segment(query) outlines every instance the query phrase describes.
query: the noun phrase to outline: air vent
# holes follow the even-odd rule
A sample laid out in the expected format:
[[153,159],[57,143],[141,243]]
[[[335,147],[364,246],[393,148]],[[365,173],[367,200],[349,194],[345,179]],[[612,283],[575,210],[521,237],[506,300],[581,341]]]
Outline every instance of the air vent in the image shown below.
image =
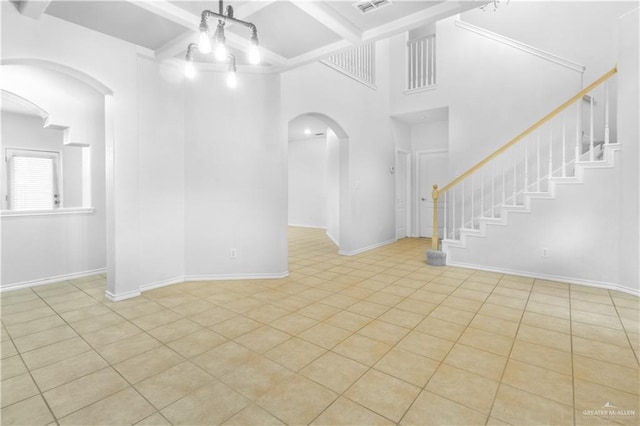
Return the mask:
[[355,7],[363,13],[363,14],[375,11],[392,4],[392,0],[364,0],[366,1],[361,1],[354,3],[354,7]]

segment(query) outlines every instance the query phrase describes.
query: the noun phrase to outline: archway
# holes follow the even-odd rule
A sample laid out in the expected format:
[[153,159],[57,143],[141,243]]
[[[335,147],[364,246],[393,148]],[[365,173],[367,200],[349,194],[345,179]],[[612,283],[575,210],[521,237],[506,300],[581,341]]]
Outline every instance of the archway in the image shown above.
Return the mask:
[[324,228],[328,237],[338,246],[338,252],[345,252],[349,246],[349,138],[345,130],[332,118],[322,113],[310,112],[295,117],[288,122],[288,197],[288,225],[293,225]]
[[[2,282],[4,287],[17,288],[104,273],[109,262],[107,246],[110,238],[106,224],[109,220],[106,191],[108,186],[106,152],[112,148],[107,129],[113,128],[112,99],[113,92],[104,84],[83,72],[58,63],[39,59],[15,58],[1,60],[0,65],[4,70],[3,75],[13,77],[3,80],[3,95],[22,105],[32,104],[30,115],[44,121],[44,128],[62,133],[60,148],[55,148],[59,172],[55,175],[60,187],[59,203],[61,208],[56,210],[56,215],[44,214],[31,214],[26,216],[21,212],[6,211],[4,215],[5,232],[14,228],[13,234],[25,234],[19,227],[46,230],[32,237],[48,243],[36,246],[45,247],[50,251],[29,254],[48,260],[28,270],[18,268]],[[51,142],[46,137],[47,146],[30,142],[24,146],[28,153],[37,153],[48,148]],[[25,250],[13,249],[13,255],[22,258]],[[16,142],[3,141],[3,146],[16,145]],[[2,261],[14,265],[13,259],[6,258]],[[20,130],[26,128],[21,119]],[[18,248],[25,244],[13,244]],[[12,238],[9,231],[6,236]]]

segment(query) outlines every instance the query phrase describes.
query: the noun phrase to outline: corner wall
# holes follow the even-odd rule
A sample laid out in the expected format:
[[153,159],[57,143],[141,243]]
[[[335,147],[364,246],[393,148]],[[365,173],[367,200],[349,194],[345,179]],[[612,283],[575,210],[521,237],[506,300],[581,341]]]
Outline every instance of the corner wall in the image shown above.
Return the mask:
[[[225,85],[225,73],[203,72],[185,85],[185,257],[185,274],[187,279],[257,278],[286,276],[287,272],[286,241],[287,212],[286,197],[287,186],[281,175],[287,169],[285,125],[280,118],[280,75],[242,73],[239,77],[238,87],[232,90]],[[237,254],[232,258],[232,248]]]
[[321,63],[315,63],[282,73],[282,117],[284,125],[297,116],[307,113],[321,113],[336,121],[349,136],[348,168],[349,177],[340,176],[348,179],[348,194],[341,194],[341,198],[347,200],[349,212],[348,217],[340,219],[340,253],[354,253],[395,240],[394,177],[388,169],[395,164],[395,149],[389,114],[388,40],[376,42],[377,75],[377,91],[365,86]]

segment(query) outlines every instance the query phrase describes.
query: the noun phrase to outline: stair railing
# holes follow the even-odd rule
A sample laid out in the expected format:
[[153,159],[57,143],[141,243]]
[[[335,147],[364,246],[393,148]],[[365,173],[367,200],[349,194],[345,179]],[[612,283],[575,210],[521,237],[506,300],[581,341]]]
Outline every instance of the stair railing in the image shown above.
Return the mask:
[[[526,193],[543,193],[548,190],[552,178],[569,178],[575,175],[575,164],[586,161],[598,161],[606,145],[610,145],[610,101],[609,80],[618,70],[614,67],[595,81],[458,177],[440,189],[437,184],[432,186],[433,216],[432,249],[437,251],[440,242],[439,233],[438,202],[444,194],[444,239],[456,240],[464,231],[474,231],[480,219],[500,219],[504,208],[518,208]],[[575,114],[568,110],[575,104]],[[593,92],[599,90],[597,100]],[[588,103],[586,111],[582,103]],[[560,118],[559,122],[554,122],[553,118]]]

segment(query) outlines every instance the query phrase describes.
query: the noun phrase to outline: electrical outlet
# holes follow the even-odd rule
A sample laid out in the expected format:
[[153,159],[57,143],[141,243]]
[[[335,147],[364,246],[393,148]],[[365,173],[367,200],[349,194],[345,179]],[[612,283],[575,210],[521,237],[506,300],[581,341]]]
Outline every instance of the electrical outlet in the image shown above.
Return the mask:
[[542,248],[541,256],[544,257],[549,257],[549,252],[548,248]]
[[237,258],[237,249],[235,248],[231,248],[230,251],[230,257],[233,259]]

